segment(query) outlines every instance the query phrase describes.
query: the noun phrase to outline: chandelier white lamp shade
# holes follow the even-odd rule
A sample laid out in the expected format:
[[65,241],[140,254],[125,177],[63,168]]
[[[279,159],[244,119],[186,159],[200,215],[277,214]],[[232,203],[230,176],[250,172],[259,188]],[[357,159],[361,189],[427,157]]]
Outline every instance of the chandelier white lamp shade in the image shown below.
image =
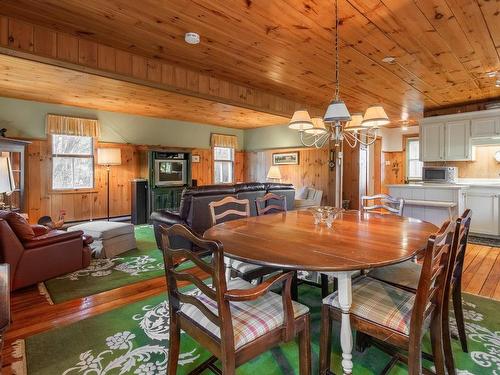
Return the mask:
[[349,121],[351,120],[351,116],[344,102],[338,99],[332,101],[329,105],[324,116],[324,122],[332,122]]
[[318,117],[313,117],[312,119],[313,127],[309,129],[305,130],[305,133],[315,135],[322,135],[326,133],[328,133],[328,131],[325,126],[325,124],[322,118]]
[[351,131],[358,131],[366,129],[366,127],[363,127],[362,124],[363,118],[363,114],[361,113],[353,113],[351,117],[351,120],[346,123],[344,127],[344,132]]
[[295,111],[288,125],[289,128],[295,130],[304,131],[308,129],[312,129],[314,126],[312,122],[311,118],[307,110],[299,110]]
[[386,125],[390,123],[390,121],[383,107],[379,104],[376,104],[369,107],[366,111],[362,122],[362,126],[367,127],[374,127],[378,128],[378,127]]

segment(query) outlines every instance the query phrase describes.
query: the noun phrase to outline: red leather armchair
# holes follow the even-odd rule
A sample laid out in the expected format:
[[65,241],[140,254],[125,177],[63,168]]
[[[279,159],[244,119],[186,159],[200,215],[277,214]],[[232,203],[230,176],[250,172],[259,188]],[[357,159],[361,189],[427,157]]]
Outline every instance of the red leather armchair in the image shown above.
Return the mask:
[[[40,282],[87,267],[90,263],[91,251],[89,244],[93,242],[92,237],[84,236],[82,231],[68,232],[57,230],[50,230],[46,227],[34,225],[30,227],[34,235],[30,238],[21,240],[16,234],[7,221],[0,217],[0,263],[4,262],[10,264],[10,279],[11,291]],[[24,228],[29,231],[28,227]]]

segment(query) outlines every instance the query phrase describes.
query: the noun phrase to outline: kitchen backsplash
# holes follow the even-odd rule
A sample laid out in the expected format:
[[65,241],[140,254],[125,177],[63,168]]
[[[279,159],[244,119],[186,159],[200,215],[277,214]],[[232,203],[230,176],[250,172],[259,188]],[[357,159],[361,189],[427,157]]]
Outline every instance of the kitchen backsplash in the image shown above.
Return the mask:
[[500,151],[500,145],[485,145],[483,146],[474,146],[473,149],[474,161],[436,162],[426,162],[425,166],[447,166],[458,167],[459,173],[459,178],[500,178],[500,163],[495,160],[495,153]]

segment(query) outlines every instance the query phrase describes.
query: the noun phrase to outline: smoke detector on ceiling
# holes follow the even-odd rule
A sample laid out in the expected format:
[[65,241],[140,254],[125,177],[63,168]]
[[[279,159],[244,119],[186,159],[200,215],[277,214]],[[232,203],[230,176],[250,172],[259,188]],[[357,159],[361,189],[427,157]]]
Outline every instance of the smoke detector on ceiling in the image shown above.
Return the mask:
[[192,32],[187,32],[185,35],[185,42],[189,44],[195,45],[200,43],[200,38],[199,34]]

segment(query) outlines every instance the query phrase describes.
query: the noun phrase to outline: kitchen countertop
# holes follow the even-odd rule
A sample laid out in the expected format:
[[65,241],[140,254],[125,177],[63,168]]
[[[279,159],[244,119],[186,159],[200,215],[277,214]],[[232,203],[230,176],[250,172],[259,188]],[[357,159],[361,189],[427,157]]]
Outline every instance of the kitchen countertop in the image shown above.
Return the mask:
[[459,189],[473,187],[481,187],[500,188],[500,179],[459,179],[458,183],[453,184],[443,183],[427,183],[417,182],[406,184],[390,184],[386,187],[393,187],[424,188]]

